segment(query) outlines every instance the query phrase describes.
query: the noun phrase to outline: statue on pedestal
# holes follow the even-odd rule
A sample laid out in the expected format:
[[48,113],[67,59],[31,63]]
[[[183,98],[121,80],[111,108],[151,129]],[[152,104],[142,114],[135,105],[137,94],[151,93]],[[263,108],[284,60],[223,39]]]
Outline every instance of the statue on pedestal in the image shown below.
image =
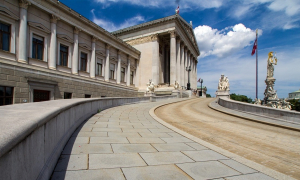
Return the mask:
[[179,84],[175,79],[174,89],[178,90],[177,89],[179,88]]
[[147,84],[147,91],[146,89],[147,93],[149,93],[147,92],[154,93],[155,86],[153,82],[152,83],[152,79],[149,79],[149,82]]
[[229,98],[230,96],[229,90],[230,91],[229,85],[229,81],[228,77],[224,77],[224,76],[222,73],[220,80],[219,78],[218,89],[216,92],[216,96],[219,97],[225,97]]
[[273,52],[269,52],[268,56],[268,60],[267,73],[267,78],[273,77],[274,75],[274,65],[277,65],[277,58],[275,53],[275,56],[273,56]]

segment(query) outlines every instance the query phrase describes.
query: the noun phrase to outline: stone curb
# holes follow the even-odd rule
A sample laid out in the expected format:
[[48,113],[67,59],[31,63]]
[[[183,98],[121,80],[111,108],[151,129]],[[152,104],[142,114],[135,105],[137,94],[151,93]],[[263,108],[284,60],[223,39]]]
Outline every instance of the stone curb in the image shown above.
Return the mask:
[[255,119],[240,115],[228,112],[229,111],[224,111],[215,107],[212,106],[211,103],[215,103],[215,101],[214,101],[210,103],[209,102],[208,107],[212,109],[220,112],[223,113],[233,116],[246,119],[247,120],[256,122],[269,125],[277,127],[281,127],[282,128],[291,130],[296,131],[300,131],[300,129],[298,128],[291,127],[278,124],[268,122],[259,120],[260,119]]
[[149,110],[149,114],[157,121],[168,128],[180,134],[185,137],[190,139],[208,148],[232,159],[247,166],[265,174],[276,179],[287,180],[295,180],[295,179],[291,177],[279,172],[252,161],[230,152],[205,141],[187,133],[167,123],[155,115],[155,110],[160,107],[170,104],[181,102],[182,101],[177,101],[175,102],[168,103],[161,105],[159,105],[154,107]]

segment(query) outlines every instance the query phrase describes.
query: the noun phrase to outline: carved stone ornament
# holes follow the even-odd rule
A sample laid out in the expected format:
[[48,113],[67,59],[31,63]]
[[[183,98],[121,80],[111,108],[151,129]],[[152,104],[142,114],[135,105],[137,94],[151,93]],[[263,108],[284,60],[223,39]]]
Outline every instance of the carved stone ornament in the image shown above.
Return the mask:
[[50,21],[51,23],[55,23],[56,24],[58,19],[59,20],[61,19],[55,15],[51,14],[50,17]]
[[176,31],[174,30],[170,31],[169,30],[170,36],[171,38],[175,38],[176,36]]
[[92,36],[92,42],[94,43],[99,39],[94,36]]
[[150,36],[141,37],[139,38],[127,41],[125,42],[128,43],[130,45],[142,44],[147,42],[151,42],[152,41],[151,36],[152,38],[151,34]]
[[224,77],[224,75],[221,75],[221,79],[220,77],[218,85],[218,90],[225,91],[231,90],[229,88],[229,81],[228,77]]
[[153,82],[152,83],[152,79],[149,79],[149,82],[147,84],[147,88],[146,92],[149,93],[147,92],[153,93],[155,89],[155,86]]
[[74,34],[80,34],[78,33],[82,30],[80,28],[76,27],[74,27]]
[[178,90],[177,89],[179,88],[179,84],[175,79],[174,89]]
[[107,44],[105,44],[106,51],[107,49],[108,51],[111,47],[111,45]]
[[158,41],[158,34],[154,34],[152,35],[151,36],[151,41]]
[[27,0],[19,0],[19,7],[26,9],[27,9],[29,5],[32,5],[30,4],[32,3]]

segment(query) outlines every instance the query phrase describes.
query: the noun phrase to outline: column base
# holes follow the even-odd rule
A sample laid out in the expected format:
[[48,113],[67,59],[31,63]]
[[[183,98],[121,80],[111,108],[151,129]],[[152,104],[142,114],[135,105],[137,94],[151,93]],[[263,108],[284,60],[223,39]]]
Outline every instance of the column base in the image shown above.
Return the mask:
[[49,67],[49,69],[54,70],[56,70],[56,67]]
[[27,60],[22,59],[18,59],[18,62],[22,63],[27,64]]

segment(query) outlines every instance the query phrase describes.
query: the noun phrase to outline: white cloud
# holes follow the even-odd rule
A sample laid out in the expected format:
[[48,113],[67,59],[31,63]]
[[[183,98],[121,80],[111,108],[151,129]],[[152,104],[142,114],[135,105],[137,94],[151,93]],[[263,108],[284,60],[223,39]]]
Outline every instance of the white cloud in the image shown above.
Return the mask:
[[94,13],[94,9],[92,9],[91,12],[93,14],[93,18],[92,21],[106,30],[110,32],[121,29],[128,27],[145,22],[145,20],[143,16],[138,15],[129,19],[127,19],[122,23],[118,25],[110,21],[103,19],[97,18]]
[[[232,54],[245,47],[251,45],[251,42],[255,40],[255,31],[245,27],[244,25],[240,23],[232,27],[228,27],[222,30],[213,29],[210,27],[205,25],[196,27],[194,31],[201,54],[201,57],[209,56],[210,55],[214,55],[218,57],[225,57]],[[260,30],[259,35],[263,32]]]
[[[177,5],[176,2],[176,0],[148,0],[144,1],[138,0],[93,0],[96,2],[103,4],[104,6],[108,6],[113,3],[128,3],[134,5],[146,7],[154,7],[159,8],[163,6],[166,6],[173,7],[175,11],[175,9]],[[200,0],[202,1],[194,0],[183,0],[179,2],[180,7],[184,7],[184,8],[188,9],[203,8],[201,9],[210,8],[218,8],[222,6],[224,0]]]
[[285,1],[279,0],[275,0],[267,7],[270,9],[274,11],[285,11],[285,14],[289,16],[293,16],[294,15],[299,14],[300,8],[300,1],[298,0],[283,0]]

